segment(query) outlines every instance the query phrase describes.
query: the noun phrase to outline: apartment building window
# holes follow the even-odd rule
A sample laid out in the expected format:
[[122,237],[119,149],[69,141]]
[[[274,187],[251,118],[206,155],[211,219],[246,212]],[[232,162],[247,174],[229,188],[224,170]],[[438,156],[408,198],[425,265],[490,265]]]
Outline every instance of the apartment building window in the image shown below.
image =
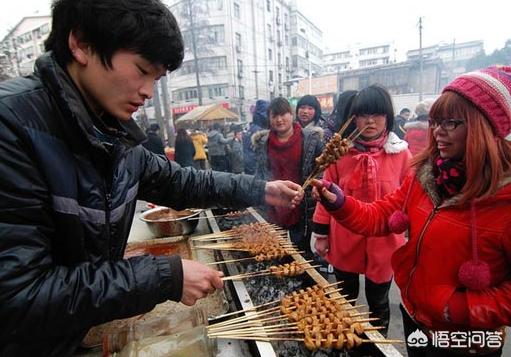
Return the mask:
[[267,27],[268,37],[270,41],[273,41],[273,37],[271,24],[267,24]]
[[286,56],[285,61],[286,69],[289,69],[289,57]]
[[282,82],[282,75],[280,72],[278,75],[278,83],[281,84]]
[[241,44],[242,42],[241,35],[240,33],[236,33],[235,36],[235,42],[236,50],[237,52],[241,52]]
[[227,85],[223,84],[224,85],[220,85],[208,86],[208,90],[209,98],[221,97],[225,97],[226,95]]
[[239,19],[241,18],[241,14],[240,7],[239,3],[235,2],[234,5],[234,16]]
[[271,0],[266,0],[266,7],[268,12],[272,11],[271,10]]
[[182,89],[178,91],[175,91],[173,92],[175,97],[176,98],[181,101],[184,100],[188,100],[193,99],[198,97],[196,88],[185,88],[187,89]]
[[280,67],[282,63],[281,59],[281,55],[282,54],[278,53],[277,58],[277,62],[279,66]]
[[269,70],[269,80],[272,81],[274,80],[273,73],[273,71],[271,70]]
[[[227,60],[225,56],[220,56],[216,57],[202,58],[198,60],[198,67],[200,72],[205,72],[221,70],[227,68]],[[184,75],[192,73],[195,73],[195,64],[194,60],[184,61],[179,71],[179,75]]]
[[[225,35],[224,24],[220,25],[205,26],[196,32],[196,43],[198,47],[206,45],[221,44],[225,43]],[[183,40],[187,49],[192,42],[191,36],[191,32],[186,30],[182,32]]]
[[49,24],[45,24],[40,27],[40,33],[43,35],[49,32]]
[[272,61],[273,57],[272,49],[268,49],[268,60],[271,61]]
[[238,74],[238,78],[242,78],[243,76],[243,61],[239,59],[237,60]]
[[245,86],[239,85],[239,98],[243,99],[245,98],[244,87]]
[[206,34],[207,40],[209,44],[223,44],[225,40],[224,25],[215,25],[213,26],[209,26],[208,25]]

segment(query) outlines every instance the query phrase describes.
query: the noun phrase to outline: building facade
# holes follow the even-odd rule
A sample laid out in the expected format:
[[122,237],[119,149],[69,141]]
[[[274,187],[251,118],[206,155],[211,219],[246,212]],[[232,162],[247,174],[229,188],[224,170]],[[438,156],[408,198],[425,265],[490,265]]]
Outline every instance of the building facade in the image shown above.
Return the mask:
[[9,60],[15,76],[22,75],[27,75],[33,72],[35,59],[44,52],[44,42],[48,36],[51,28],[51,16],[30,16],[22,18],[18,24],[4,37],[0,44],[0,48],[2,52]]
[[366,45],[358,44],[352,45],[338,51],[331,51],[324,54],[323,59],[324,73],[334,73],[349,70],[373,67],[390,64],[395,62],[395,45],[391,42],[385,43]]
[[185,44],[185,57],[182,67],[170,75],[169,90],[171,94],[172,112],[175,118],[187,112],[196,106],[214,103],[224,103],[230,109],[240,115],[241,122],[250,119],[250,109],[258,98],[269,99],[278,96],[291,97],[292,78],[307,78],[309,66],[313,73],[319,73],[321,66],[322,33],[296,9],[295,5],[289,0],[184,0],[182,1],[171,1],[169,5],[181,28]]
[[[454,41],[450,44],[435,44],[437,45],[422,48],[422,57],[424,60],[433,59],[440,59],[444,64],[444,71],[442,74],[443,81],[446,83],[458,76],[466,72],[467,61],[484,51],[484,42],[479,40],[460,43]],[[419,60],[419,49],[414,49],[407,52],[407,60],[418,62]]]

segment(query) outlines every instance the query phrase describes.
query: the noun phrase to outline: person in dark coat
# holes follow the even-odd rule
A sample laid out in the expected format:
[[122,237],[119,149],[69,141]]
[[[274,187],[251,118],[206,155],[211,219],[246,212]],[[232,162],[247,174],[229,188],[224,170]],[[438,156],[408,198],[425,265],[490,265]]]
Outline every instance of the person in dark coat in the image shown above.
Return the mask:
[[396,116],[394,121],[394,125],[393,132],[397,134],[400,139],[404,139],[404,137],[406,133],[406,131],[404,127],[410,117],[411,113],[410,109],[409,109],[405,107],[401,109],[399,115]]
[[146,132],[147,140],[141,144],[147,149],[152,152],[158,154],[163,155],[165,154],[164,149],[164,145],[162,140],[160,136],[160,128],[158,124],[152,123]]
[[234,136],[231,140],[229,144],[229,152],[230,172],[237,174],[243,173],[244,169],[244,163],[242,141],[242,134],[241,130],[237,129],[234,132]]
[[191,138],[188,134],[184,128],[178,129],[175,144],[175,161],[183,167],[193,166],[193,158],[195,154],[195,148]]
[[267,112],[269,104],[269,101],[261,99],[256,101],[252,121],[249,126],[248,130],[243,134],[243,147],[244,165],[244,169],[245,173],[250,174],[254,174],[256,169],[255,158],[255,152],[252,143],[251,139],[253,135],[259,131],[263,130],[268,128],[268,116]]
[[213,170],[227,172],[229,164],[227,154],[227,149],[226,147],[229,142],[222,133],[221,126],[219,123],[214,123],[212,129],[207,133],[208,145],[208,154],[210,163]]
[[152,153],[140,145],[145,136],[131,116],[152,95],[155,80],[179,67],[184,57],[184,44],[177,22],[166,6],[160,0],[56,0],[52,6],[52,29],[45,43],[46,52],[36,60],[34,74],[0,83],[0,275],[0,356],[72,356],[90,327],[106,322],[145,313],[169,299],[191,305],[198,299],[222,287],[221,273],[200,263],[175,256],[146,255],[123,258],[138,199],[175,208],[222,206],[240,208],[265,203],[286,205],[301,197],[299,185],[285,181],[264,182],[251,176],[185,169],[163,156]]

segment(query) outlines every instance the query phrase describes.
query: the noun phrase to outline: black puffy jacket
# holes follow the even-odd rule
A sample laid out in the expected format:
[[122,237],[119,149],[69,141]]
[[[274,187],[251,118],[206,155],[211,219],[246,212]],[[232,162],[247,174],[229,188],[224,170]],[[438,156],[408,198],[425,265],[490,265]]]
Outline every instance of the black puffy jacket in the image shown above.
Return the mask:
[[109,150],[95,136],[92,116],[70,78],[48,53],[37,60],[35,75],[0,83],[0,356],[41,355],[71,355],[89,328],[100,323],[149,311],[157,304],[168,299],[179,300],[182,293],[182,266],[179,258],[145,256],[122,259],[134,213],[137,198],[180,209],[187,207],[205,207],[216,204],[238,207],[260,204],[263,198],[264,182],[251,177],[185,169],[161,156],[151,153],[138,144],[145,138],[134,122],[117,122],[118,128],[111,130],[116,139]]

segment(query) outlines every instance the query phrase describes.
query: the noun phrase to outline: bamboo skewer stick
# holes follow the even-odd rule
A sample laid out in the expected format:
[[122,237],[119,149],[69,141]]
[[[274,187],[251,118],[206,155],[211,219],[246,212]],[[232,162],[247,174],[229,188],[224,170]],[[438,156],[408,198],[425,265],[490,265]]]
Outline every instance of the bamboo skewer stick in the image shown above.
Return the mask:
[[[268,271],[264,271],[249,273],[239,274],[231,276],[224,277],[220,278],[224,281],[229,280],[241,280],[245,278],[250,278],[259,276],[274,275],[277,277],[280,277],[272,272]],[[319,265],[315,265],[305,268],[304,271],[321,266],[321,265],[317,264]],[[286,277],[284,276],[280,276],[281,277]]]
[[190,220],[196,220],[212,218],[219,218],[226,217],[239,218],[249,214],[251,213],[247,211],[239,211],[239,212],[232,213],[234,212],[224,214],[209,216],[211,217],[206,216],[194,217],[187,219]]
[[[297,341],[302,342],[305,340],[302,338],[290,338],[268,337],[262,337],[258,338],[258,337],[228,336],[228,337],[224,336],[220,338],[236,339],[251,340],[255,340],[264,342],[277,341]],[[394,339],[387,339],[377,340],[361,339],[362,344],[363,343],[386,344],[401,344],[405,341]],[[333,338],[332,342],[336,342],[338,340]],[[321,341],[326,341],[326,339],[322,339]]]
[[245,258],[233,259],[221,261],[215,262],[206,263],[205,265],[215,265],[229,263],[242,261],[249,260],[253,260],[256,258],[254,257],[247,257]]
[[341,136],[342,136],[344,132],[348,127],[354,119],[357,116],[353,115],[347,120],[339,130],[337,133]]
[[227,313],[214,317],[215,320],[242,313],[254,311],[261,307],[266,306],[273,304],[280,303],[281,300],[277,300],[270,302],[248,308],[243,310],[235,311],[228,313]]
[[[320,168],[317,164],[311,173],[304,182],[301,188],[304,190],[307,186],[308,187],[314,178],[321,173],[322,170]],[[356,130],[350,134],[350,136],[346,139],[351,142],[353,141],[361,135],[364,131],[366,129],[370,126],[368,125],[364,126],[360,131]],[[354,118],[352,117],[351,117],[348,122],[344,124],[343,129],[339,131],[341,135],[348,126],[350,121]]]

